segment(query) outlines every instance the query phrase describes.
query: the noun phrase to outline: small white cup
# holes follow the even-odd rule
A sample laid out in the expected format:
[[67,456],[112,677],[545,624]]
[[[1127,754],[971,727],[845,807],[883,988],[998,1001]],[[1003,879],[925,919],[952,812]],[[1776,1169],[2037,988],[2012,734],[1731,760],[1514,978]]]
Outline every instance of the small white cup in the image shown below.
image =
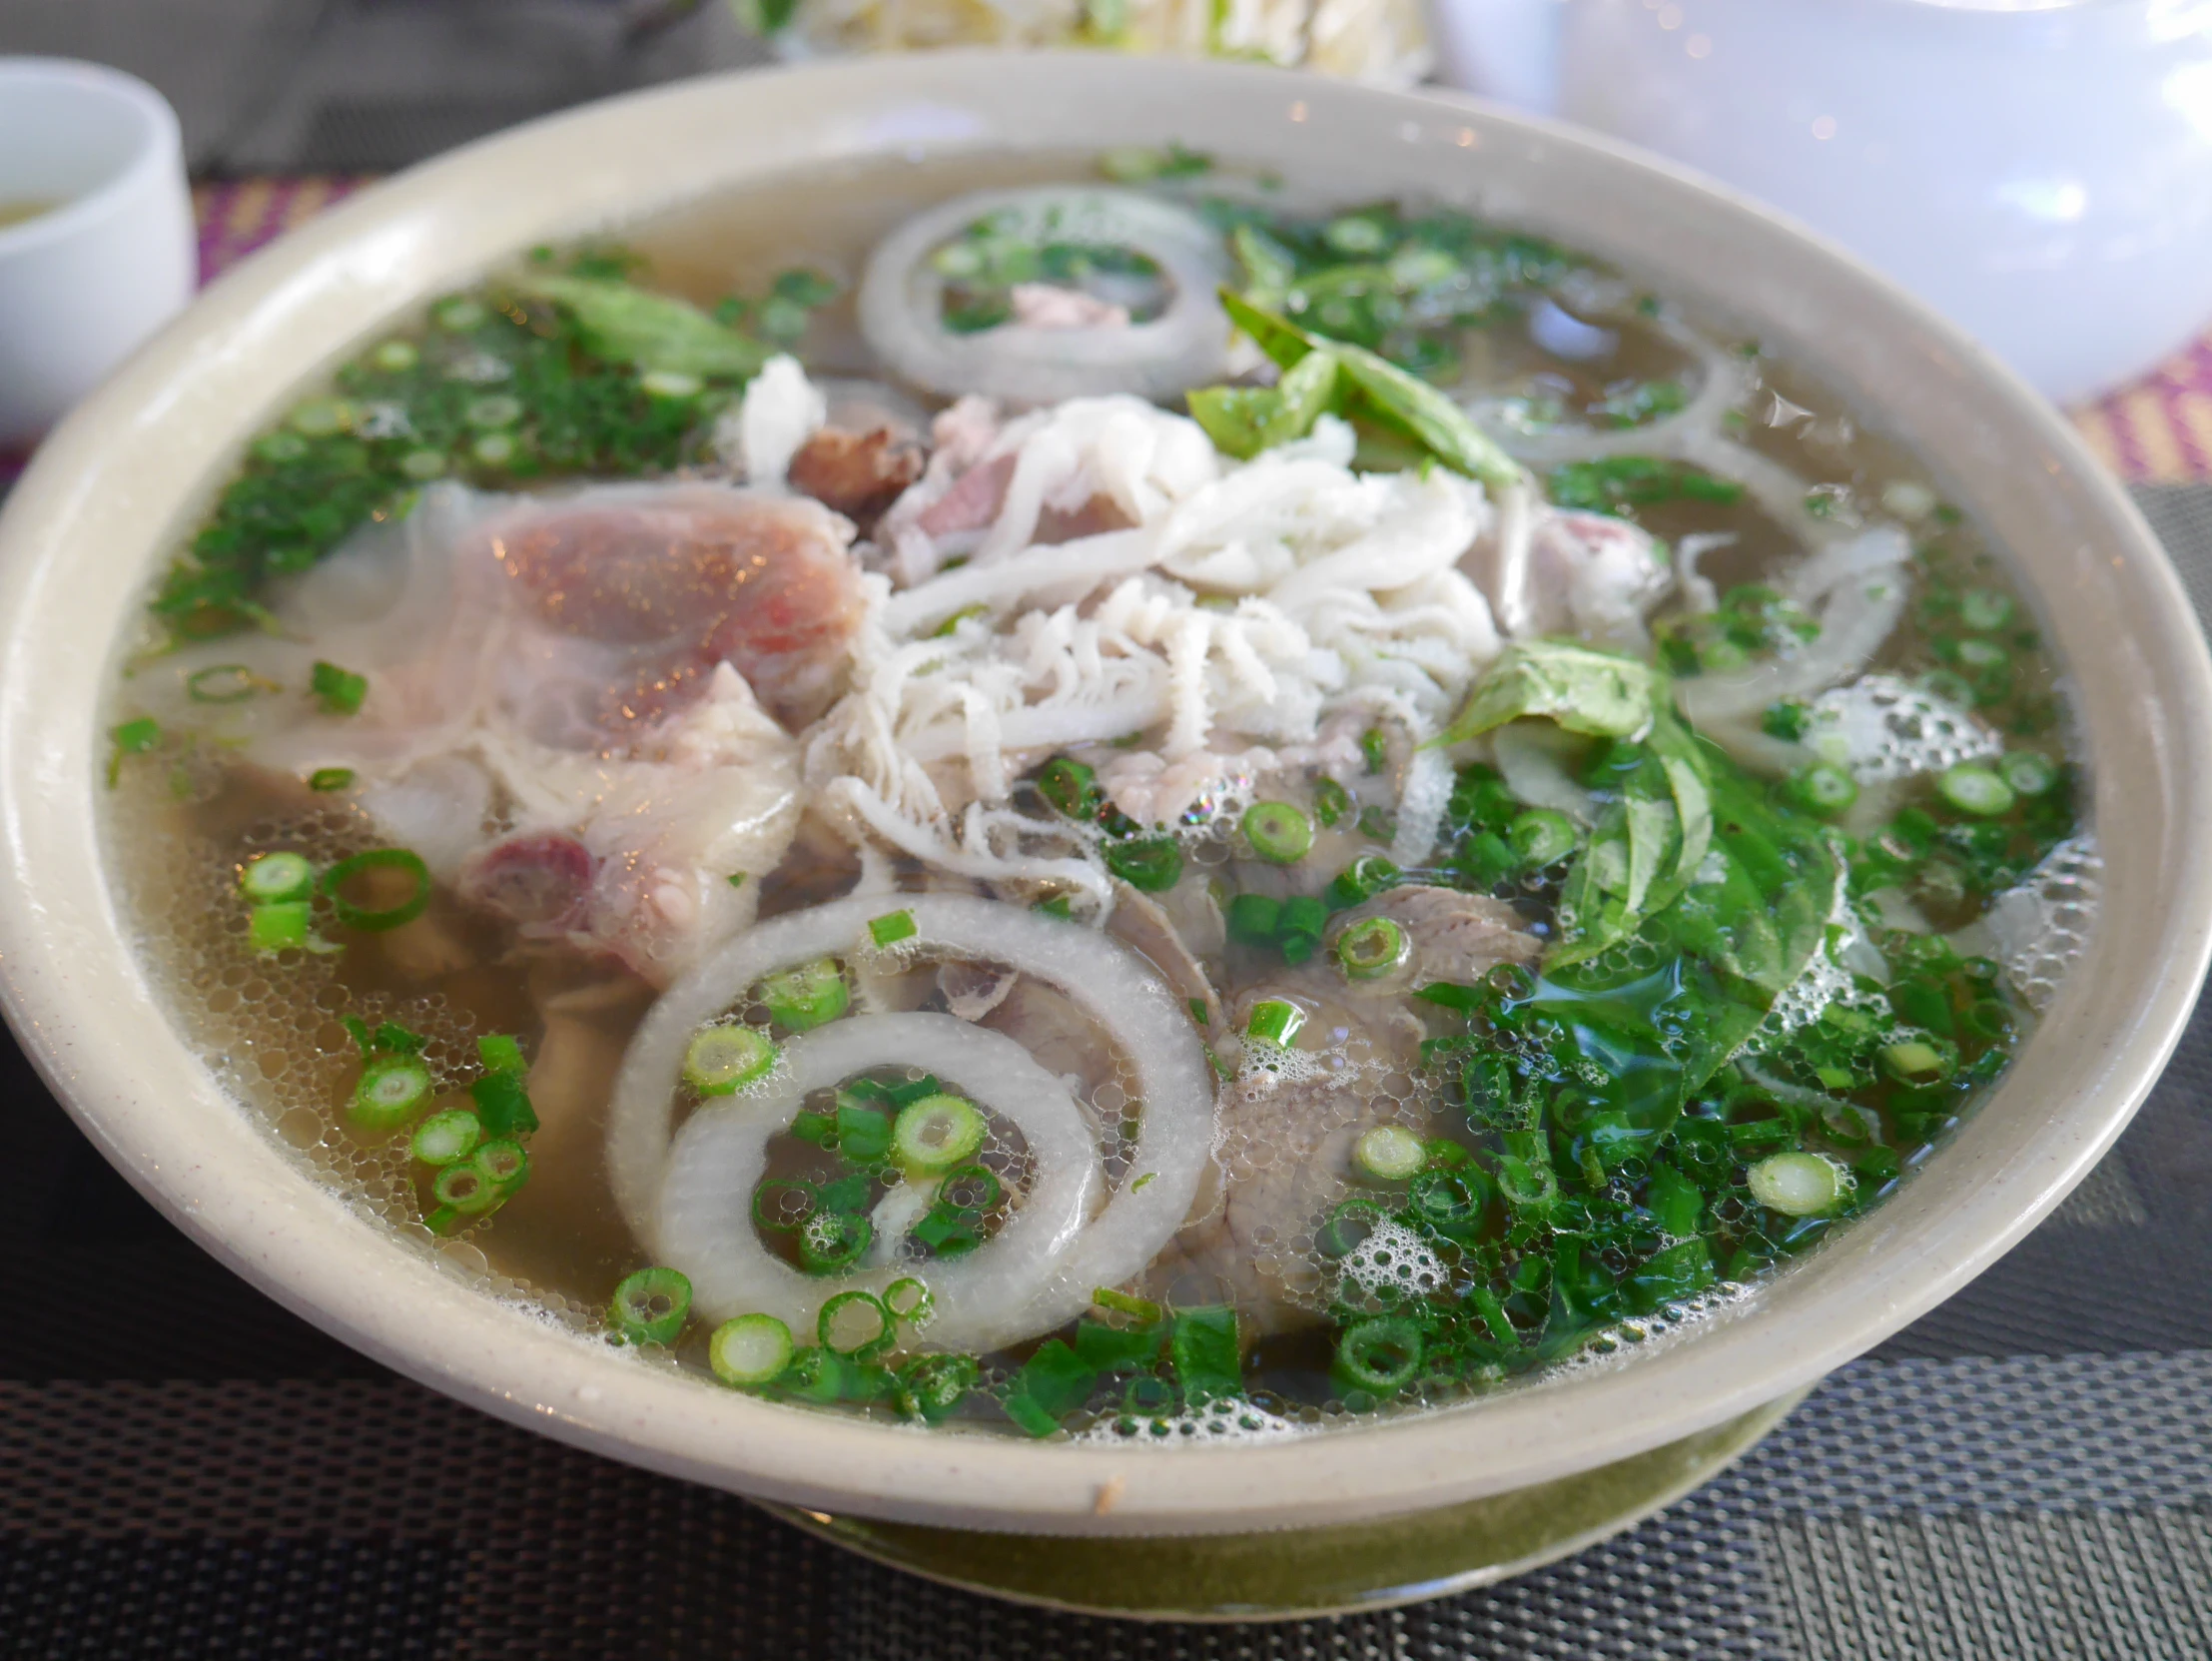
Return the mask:
[[58,58],[0,57],[0,211],[43,205],[35,216],[0,225],[0,448],[31,443],[191,298],[196,282],[196,240],[178,123],[172,108],[149,85],[108,68]]

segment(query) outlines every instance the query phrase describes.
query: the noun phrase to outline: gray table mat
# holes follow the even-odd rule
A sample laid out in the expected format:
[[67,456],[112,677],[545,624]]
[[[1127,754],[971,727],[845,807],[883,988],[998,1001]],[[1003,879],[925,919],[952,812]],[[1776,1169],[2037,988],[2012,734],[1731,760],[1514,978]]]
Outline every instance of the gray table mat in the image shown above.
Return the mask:
[[[871,1565],[792,1530],[739,1500],[567,1449],[448,1403],[332,1342],[240,1283],[161,1221],[91,1151],[12,1049],[0,1054],[0,1657],[773,1658],[777,1661],[1457,1661],[1473,1658],[2156,1658],[2212,1655],[2212,1004],[2114,1153],[2041,1229],[1960,1295],[1829,1381],[1744,1463],[1651,1521],[1577,1557],[1504,1586],[1387,1614],[1273,1626],[1157,1626],[1046,1614],[958,1593]],[[2212,617],[2212,487],[2140,492],[2203,614]]]

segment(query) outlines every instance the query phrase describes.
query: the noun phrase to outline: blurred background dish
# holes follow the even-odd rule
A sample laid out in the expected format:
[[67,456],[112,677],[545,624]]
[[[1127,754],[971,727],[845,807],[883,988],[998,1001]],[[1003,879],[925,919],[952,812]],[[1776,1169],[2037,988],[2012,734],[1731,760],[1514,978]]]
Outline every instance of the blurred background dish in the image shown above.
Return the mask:
[[193,221],[175,116],[152,87],[109,69],[58,59],[0,58],[0,446],[32,440],[187,302],[195,282]]
[[2212,7],[2201,0],[1437,0],[1444,76],[1469,90],[1567,118],[1678,160],[1789,212],[1872,263],[1978,337],[2056,402],[2097,396],[2151,369],[2189,340],[2212,314]]

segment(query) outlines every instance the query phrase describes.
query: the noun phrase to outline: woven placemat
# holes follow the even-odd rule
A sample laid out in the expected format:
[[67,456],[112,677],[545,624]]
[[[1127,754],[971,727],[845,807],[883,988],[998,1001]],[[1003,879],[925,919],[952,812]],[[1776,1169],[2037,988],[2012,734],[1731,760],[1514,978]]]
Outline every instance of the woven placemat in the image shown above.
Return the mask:
[[[946,1590],[843,1554],[732,1498],[564,1448],[457,1406],[337,1345],[229,1275],[136,1197],[78,1135],[11,1046],[0,1062],[0,1656],[75,1661],[125,1657],[324,1658],[771,1658],[775,1661],[1406,1661],[1682,1657],[1805,1661],[2212,1655],[2212,1008],[2205,1007],[2139,1118],[2090,1180],[2028,1241],[1949,1303],[1834,1377],[1741,1466],[1648,1523],[1582,1555],[1504,1586],[1387,1614],[1276,1626],[1178,1627],[1051,1615]],[[2140,492],[2205,615],[2212,616],[2212,488]]]

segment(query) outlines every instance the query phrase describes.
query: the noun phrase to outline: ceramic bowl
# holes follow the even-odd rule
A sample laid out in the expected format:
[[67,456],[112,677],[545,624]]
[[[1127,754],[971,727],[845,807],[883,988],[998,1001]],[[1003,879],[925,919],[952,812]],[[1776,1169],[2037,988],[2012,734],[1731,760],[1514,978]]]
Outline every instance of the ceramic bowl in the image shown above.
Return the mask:
[[[1864,1349],[1953,1291],[2018,1240],[2094,1164],[2146,1092],[2188,1012],[2204,966],[2212,901],[2212,670],[2175,577],[2138,516],[2053,414],[1997,364],[1884,281],[1743,200],[1605,142],[1440,98],[1391,94],[1239,65],[947,54],[868,60],[691,83],[590,108],[460,151],[356,198],[230,274],[55,432],[9,500],[0,530],[0,826],[11,879],[0,902],[0,968],[10,1020],[84,1130],[132,1181],[199,1242],[290,1308],[424,1384],[573,1444],[669,1473],[816,1511],[1032,1535],[1133,1535],[1332,1528],[1554,1484],[1745,1419]],[[2012,553],[2073,679],[2109,867],[2102,913],[2083,958],[2004,1086],[1896,1198],[1725,1313],[1643,1353],[1461,1408],[1287,1442],[1158,1450],[1033,1443],[990,1433],[930,1433],[754,1400],[563,1332],[484,1295],[455,1264],[359,1220],[236,1101],[173,1030],[132,952],[102,856],[100,702],[150,571],[205,509],[245,442],[333,364],[424,302],[537,244],[571,239],[792,168],[850,158],[1011,147],[1087,150],[1167,140],[1259,162],[1345,198],[1407,192],[1464,205],[1586,248],[1729,319],[1822,374],[1858,413],[1918,448],[1943,488]]]

